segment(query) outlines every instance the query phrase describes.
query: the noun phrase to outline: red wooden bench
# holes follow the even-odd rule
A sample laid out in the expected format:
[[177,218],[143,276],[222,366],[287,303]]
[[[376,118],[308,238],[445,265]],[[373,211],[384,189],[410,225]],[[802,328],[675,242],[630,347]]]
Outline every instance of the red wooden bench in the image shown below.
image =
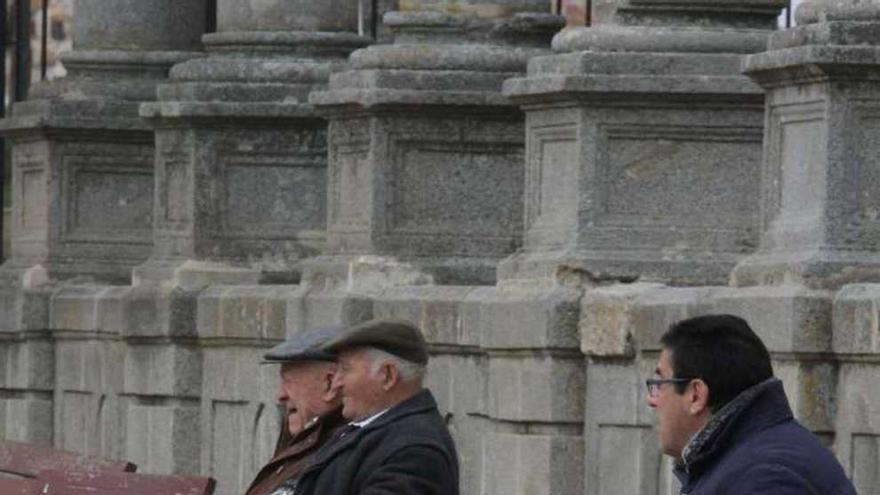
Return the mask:
[[0,479],[0,492],[4,495],[43,495],[43,491],[46,484],[45,483],[30,479]]
[[68,471],[117,472],[134,472],[137,466],[129,462],[110,460],[68,452],[47,447],[8,441],[0,441],[0,472],[6,473],[25,478],[33,478],[41,471],[49,470]]
[[212,495],[216,483],[213,478],[205,477],[174,475],[158,475],[112,472],[57,471],[53,470],[37,473],[37,481],[49,484],[49,493],[53,493],[53,489],[62,489],[65,494],[77,495],[103,493],[139,495]]
[[0,495],[209,495],[213,494],[216,482],[212,478],[191,476],[135,474],[136,465],[125,461],[114,461],[72,453],[50,448],[15,442],[0,441]]

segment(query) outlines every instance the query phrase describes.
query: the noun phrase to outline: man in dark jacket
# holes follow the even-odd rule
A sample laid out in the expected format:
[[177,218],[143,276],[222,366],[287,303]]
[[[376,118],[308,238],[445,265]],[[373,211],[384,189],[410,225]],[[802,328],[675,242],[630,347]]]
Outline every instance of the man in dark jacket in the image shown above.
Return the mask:
[[407,322],[387,320],[372,320],[348,329],[344,334],[324,347],[325,351],[337,353],[339,366],[335,382],[342,394],[343,414],[351,422],[336,441],[332,442],[316,454],[309,468],[302,474],[296,494],[325,495],[458,495],[458,461],[455,447],[431,393],[421,386],[428,358],[425,342],[420,330]]
[[295,336],[273,348],[264,355],[265,363],[281,363],[281,378],[277,398],[285,413],[280,434],[273,457],[260,471],[247,491],[246,495],[288,495],[293,493],[300,475],[318,449],[335,437],[339,429],[346,423],[341,414],[341,400],[337,389],[333,387],[336,369],[335,356],[322,350],[321,346],[342,333],[343,326],[331,326]]
[[710,315],[677,322],[661,338],[662,350],[654,379],[647,380],[649,404],[657,413],[660,442],[664,452],[676,459],[675,473],[682,485],[682,495],[855,495],[854,487],[833,455],[808,431],[794,420],[781,383],[773,374],[769,353],[761,341],[743,319],[730,315]]

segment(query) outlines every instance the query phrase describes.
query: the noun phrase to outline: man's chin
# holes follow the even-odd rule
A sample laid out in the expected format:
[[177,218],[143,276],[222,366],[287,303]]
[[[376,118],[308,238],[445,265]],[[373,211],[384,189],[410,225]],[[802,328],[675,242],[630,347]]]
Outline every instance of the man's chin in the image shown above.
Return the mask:
[[363,420],[358,413],[348,406],[344,404],[342,411],[342,416],[349,421],[353,422]]
[[305,423],[302,417],[296,413],[291,413],[288,417],[288,428],[291,434],[295,435],[302,431],[304,428]]

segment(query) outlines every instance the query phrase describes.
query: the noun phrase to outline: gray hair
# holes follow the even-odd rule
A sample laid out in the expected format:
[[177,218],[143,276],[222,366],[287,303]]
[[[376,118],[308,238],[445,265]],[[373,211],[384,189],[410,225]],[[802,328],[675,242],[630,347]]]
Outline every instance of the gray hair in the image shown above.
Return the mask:
[[383,363],[390,361],[394,363],[398,371],[398,373],[402,381],[407,382],[417,379],[423,379],[427,371],[427,369],[425,365],[409,361],[380,349],[373,347],[369,347],[368,352],[371,362],[371,373],[376,374]]

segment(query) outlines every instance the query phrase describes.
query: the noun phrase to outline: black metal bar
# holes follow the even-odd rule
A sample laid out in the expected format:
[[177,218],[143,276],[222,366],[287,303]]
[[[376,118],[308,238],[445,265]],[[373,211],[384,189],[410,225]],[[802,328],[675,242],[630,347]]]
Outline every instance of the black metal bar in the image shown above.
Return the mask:
[[48,51],[47,47],[48,41],[48,12],[49,0],[42,0],[41,37],[41,59],[40,66],[41,80],[45,81],[47,76],[47,61]]
[[[0,0],[0,118],[5,118],[6,112],[6,59],[8,35],[7,0]],[[3,247],[5,243],[4,229],[5,213],[5,191],[7,179],[6,174],[6,151],[5,138],[0,138],[0,260],[4,259]]]
[[17,0],[15,3],[16,7],[15,14],[16,31],[15,42],[15,54],[14,101],[22,101],[26,99],[28,93],[30,77],[31,56],[30,45],[30,30],[31,10],[29,0]]
[[206,15],[205,24],[205,33],[213,33],[217,31],[217,0],[205,0]]
[[791,28],[792,26],[792,21],[793,17],[792,12],[792,4],[791,0],[789,0],[788,5],[786,9],[786,28]]
[[556,12],[554,12],[558,15],[563,15],[563,0],[557,0],[556,3]]
[[586,25],[588,27],[592,25],[592,0],[586,0],[585,5],[585,27]]
[[372,39],[376,40],[378,37],[379,13],[378,0],[372,0],[371,4],[370,31]]

